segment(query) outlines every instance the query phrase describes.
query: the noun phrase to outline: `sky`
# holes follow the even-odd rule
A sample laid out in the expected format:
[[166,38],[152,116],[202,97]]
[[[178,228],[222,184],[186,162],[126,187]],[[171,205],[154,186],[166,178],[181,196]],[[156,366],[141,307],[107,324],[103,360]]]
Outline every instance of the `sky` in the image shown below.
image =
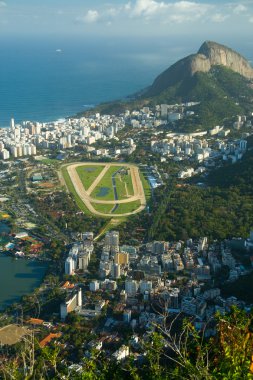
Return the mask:
[[77,35],[84,36],[98,36],[109,37],[113,36],[124,37],[173,37],[190,38],[188,37],[208,36],[213,39],[221,37],[225,38],[240,38],[251,39],[253,30],[253,0],[232,1],[222,0],[189,1],[149,0],[114,0],[108,1],[86,0],[0,0],[0,36],[6,36],[10,35],[19,37],[25,35],[35,36],[39,35],[50,36],[56,35],[67,36]]
[[[196,52],[205,40],[211,40],[228,46],[236,50],[252,62],[253,58],[253,0],[198,0],[194,1],[158,0],[50,0],[0,0],[0,43],[11,41],[21,42],[27,38],[33,39],[58,40],[56,48],[62,48],[65,42],[79,41],[81,43],[94,40],[94,46],[98,48],[102,44],[110,48],[115,44],[114,49],[131,52],[131,47],[136,59],[139,52],[141,61],[148,61],[150,65],[156,61],[164,59],[164,67],[185,56]],[[169,57],[173,57],[170,62]]]

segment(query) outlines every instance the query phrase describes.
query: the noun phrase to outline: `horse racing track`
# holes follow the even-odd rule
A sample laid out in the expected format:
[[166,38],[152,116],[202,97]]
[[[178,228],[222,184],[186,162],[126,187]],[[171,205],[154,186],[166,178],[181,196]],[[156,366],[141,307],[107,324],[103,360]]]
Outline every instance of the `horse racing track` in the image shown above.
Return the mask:
[[85,163],[77,163],[65,165],[61,168],[63,178],[68,191],[72,193],[78,206],[84,211],[103,217],[123,217],[138,213],[146,207],[146,200],[142,182],[140,175],[139,169],[136,165],[121,163],[102,163],[89,162]]

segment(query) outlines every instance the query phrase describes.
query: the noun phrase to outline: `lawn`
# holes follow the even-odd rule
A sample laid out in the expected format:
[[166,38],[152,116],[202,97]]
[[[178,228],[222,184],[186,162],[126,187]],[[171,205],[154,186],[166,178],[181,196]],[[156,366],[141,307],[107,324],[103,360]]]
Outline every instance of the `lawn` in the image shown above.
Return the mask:
[[42,158],[39,160],[38,161],[44,164],[49,165],[55,165],[57,166],[63,163],[60,160],[48,158],[49,157],[45,158],[47,157],[43,158]]
[[135,211],[137,209],[140,207],[140,201],[138,200],[139,201],[128,202],[130,203],[119,204],[117,209],[112,213],[114,206],[113,204],[107,205],[109,204],[99,204],[93,203],[92,205],[96,211],[98,211],[104,213],[109,214],[112,216],[115,214],[123,214]]
[[92,205],[96,211],[107,214],[111,214],[110,213],[114,206],[113,204],[102,204],[92,203]]
[[135,201],[127,203],[119,204],[118,208],[116,209],[114,213],[117,214],[123,214],[127,213],[132,212],[139,208],[141,204],[139,200]]
[[62,174],[64,178],[66,184],[68,188],[68,189],[72,194],[73,195],[77,205],[81,210],[87,214],[91,214],[90,212],[78,195],[71,180],[69,174],[67,170],[67,167],[63,167],[62,170]]
[[[120,168],[115,166],[111,166],[108,170],[105,175],[101,180],[98,185],[93,191],[91,194],[91,197],[96,199],[107,200],[114,200],[114,194],[112,184],[112,175],[117,172]],[[107,193],[103,196],[100,196],[101,189],[107,189]]]
[[[125,167],[123,168],[112,166],[106,173],[92,193],[90,197],[103,200],[115,200],[112,184],[112,175],[121,169],[124,171]],[[126,174],[120,174],[120,173],[115,176],[115,180],[118,197],[118,200],[126,199],[134,194],[132,180],[130,172]],[[104,195],[99,195],[104,191]]]
[[120,173],[115,177],[117,192],[120,200],[121,199],[125,199],[129,197],[134,195],[134,193],[132,181],[131,174],[129,170],[124,170],[122,174]]
[[147,179],[143,173],[143,172],[140,171],[140,178],[142,182],[145,195],[147,203],[148,203],[148,202],[151,198],[151,188]]
[[101,165],[93,166],[83,165],[85,166],[80,166],[76,168],[77,173],[80,178],[85,190],[87,191],[94,181],[102,171],[104,169],[105,165]]

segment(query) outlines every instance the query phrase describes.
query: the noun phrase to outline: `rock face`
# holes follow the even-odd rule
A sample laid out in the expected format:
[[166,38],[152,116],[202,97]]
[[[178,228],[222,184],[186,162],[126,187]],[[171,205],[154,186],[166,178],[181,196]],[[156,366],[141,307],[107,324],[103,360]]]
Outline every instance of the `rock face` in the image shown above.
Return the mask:
[[170,86],[176,85],[178,83],[183,80],[193,76],[197,72],[208,72],[213,66],[222,65],[249,79],[253,79],[253,69],[247,60],[238,53],[227,47],[218,43],[209,41],[205,41],[200,48],[197,54],[191,55],[177,62],[157,77],[152,85],[148,90],[146,95],[149,96],[157,95]]
[[227,47],[210,41],[207,41],[203,43],[198,52],[200,54],[202,54],[207,57],[210,62],[211,66],[216,65],[223,65],[229,68],[245,77],[250,79],[253,78],[253,69],[247,60],[238,53]]

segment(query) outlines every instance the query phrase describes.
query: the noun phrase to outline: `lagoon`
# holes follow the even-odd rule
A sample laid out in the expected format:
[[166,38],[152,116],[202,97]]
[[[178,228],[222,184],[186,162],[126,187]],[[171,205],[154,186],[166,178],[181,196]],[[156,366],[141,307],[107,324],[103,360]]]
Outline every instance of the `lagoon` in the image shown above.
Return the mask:
[[109,194],[110,190],[110,188],[106,187],[103,187],[99,188],[99,190],[96,195],[98,197],[105,197]]
[[24,259],[15,259],[11,257],[6,255],[5,253],[1,253],[0,256],[0,310],[1,310],[15,302],[19,301],[21,297],[27,294],[30,294],[34,289],[40,285],[46,272],[47,268],[47,263],[43,262],[36,261]]

